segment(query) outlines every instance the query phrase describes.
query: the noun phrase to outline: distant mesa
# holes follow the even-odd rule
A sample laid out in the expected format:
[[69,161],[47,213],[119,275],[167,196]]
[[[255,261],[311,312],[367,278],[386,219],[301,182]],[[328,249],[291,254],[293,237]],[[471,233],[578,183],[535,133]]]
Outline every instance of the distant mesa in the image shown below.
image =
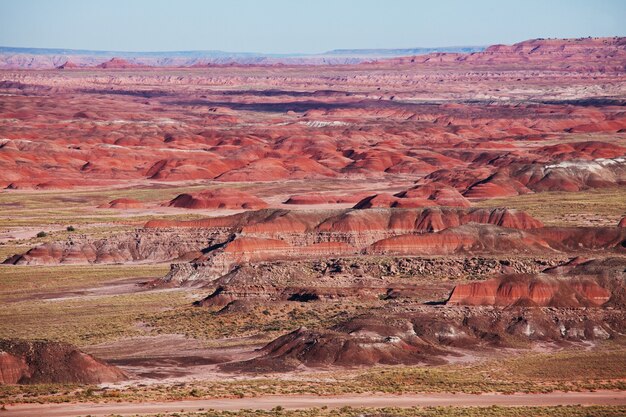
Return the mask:
[[607,38],[546,39],[533,39],[510,45],[494,45],[487,47],[484,51],[469,53],[455,53],[435,52],[425,55],[406,56],[387,60],[381,60],[371,65],[390,64],[406,64],[432,66],[469,65],[474,66],[507,65],[517,68],[527,67],[574,71],[623,71],[626,52],[626,37],[609,37]]
[[169,207],[174,207],[192,209],[231,209],[235,210],[242,209],[247,209],[249,210],[267,208],[267,204],[261,199],[244,192],[231,189],[216,189],[214,190],[207,190],[195,193],[185,193],[179,195],[169,202]]
[[27,384],[62,383],[97,384],[107,382],[117,382],[127,379],[126,374],[119,369],[81,351],[69,344],[59,342],[45,341],[0,340],[0,384]]
[[108,61],[102,63],[96,66],[96,68],[109,69],[120,69],[139,68],[143,68],[148,67],[145,65],[131,62],[122,58],[113,57]]

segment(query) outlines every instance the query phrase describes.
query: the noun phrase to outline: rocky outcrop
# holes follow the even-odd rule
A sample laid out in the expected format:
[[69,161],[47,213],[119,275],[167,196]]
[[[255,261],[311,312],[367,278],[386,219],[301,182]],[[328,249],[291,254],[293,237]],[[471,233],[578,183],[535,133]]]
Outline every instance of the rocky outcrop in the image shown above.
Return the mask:
[[[515,257],[517,258],[452,256],[446,257],[364,256],[360,255],[337,258],[329,256],[306,260],[299,259],[279,260],[238,265],[224,275],[222,269],[210,263],[174,263],[168,275],[155,281],[153,285],[169,287],[176,286],[202,286],[214,291],[220,286],[232,287],[236,293],[238,288],[252,285],[265,287],[269,295],[265,298],[279,299],[283,289],[301,290],[305,288],[311,290],[320,287],[358,287],[385,288],[375,294],[381,294],[398,287],[396,280],[400,280],[404,277],[417,277],[440,280],[445,278],[484,277],[500,274],[538,273],[549,267],[555,267],[563,264],[570,259],[560,253],[550,257]],[[287,291],[285,299],[292,293]],[[368,278],[373,280],[367,284]]]
[[31,249],[25,253],[12,256],[3,263],[21,265],[72,264],[99,263],[140,262],[144,261],[163,262],[178,260],[191,260],[201,255],[201,250],[212,245],[217,241],[223,241],[229,234],[221,230],[197,229],[190,230],[181,235],[178,230],[170,230],[162,229],[154,230],[138,229],[137,231],[111,236],[106,238],[92,239],[84,235],[71,235],[67,241],[46,243]]
[[81,351],[71,345],[59,342],[41,341],[0,340],[0,384],[31,384],[54,383],[70,383],[93,384],[108,382],[117,382],[127,379],[126,375],[119,369]]
[[571,341],[608,339],[622,334],[626,321],[626,316],[623,310],[592,309],[585,312],[585,320],[581,320],[579,312],[574,309],[532,308],[521,307],[506,309],[487,307],[461,307],[449,306],[445,308],[423,306],[408,312],[392,313],[384,311],[358,316],[326,329],[312,330],[301,328],[276,339],[264,347],[260,357],[247,361],[224,364],[219,367],[225,370],[253,373],[281,372],[295,369],[303,366],[317,368],[387,364],[445,363],[444,357],[458,355],[458,348],[467,350],[516,346],[521,342],[547,341],[565,343]]

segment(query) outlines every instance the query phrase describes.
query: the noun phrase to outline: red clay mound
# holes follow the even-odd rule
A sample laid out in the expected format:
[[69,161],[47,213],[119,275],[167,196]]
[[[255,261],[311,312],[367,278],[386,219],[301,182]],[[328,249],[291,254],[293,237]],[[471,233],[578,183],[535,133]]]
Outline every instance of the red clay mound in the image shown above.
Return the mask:
[[383,325],[374,319],[360,324],[357,328],[351,323],[328,330],[314,331],[302,328],[280,337],[262,348],[263,357],[249,361],[221,366],[225,369],[245,370],[251,372],[294,369],[300,364],[310,367],[355,366],[382,364],[415,364],[419,363],[438,364],[445,362],[437,356],[445,355],[446,351],[424,342],[417,337],[410,337],[411,327],[409,322],[398,320],[387,322]]
[[231,189],[219,189],[215,190],[208,190],[197,193],[189,194],[181,194],[169,202],[169,207],[175,207],[193,209],[248,209],[252,210],[266,208],[267,204],[262,200],[247,193]]
[[484,199],[513,196],[530,193],[531,191],[522,184],[508,176],[508,170],[504,170],[496,173],[483,180],[482,180],[471,185],[463,194],[465,197],[475,199]]
[[421,198],[399,198],[386,193],[369,196],[358,202],[353,208],[356,209],[381,208],[414,208],[436,206],[436,203],[427,199]]
[[232,168],[215,157],[209,165],[197,161],[175,158],[169,158],[157,161],[151,165],[149,169],[146,171],[145,176],[151,179],[167,181],[189,180],[213,178]]
[[457,285],[446,303],[450,304],[510,306],[516,305],[531,306],[570,307],[591,306],[599,306],[607,302],[611,298],[611,293],[590,279],[576,279],[562,280],[545,277],[521,276],[511,276],[503,278],[499,278],[486,281]]
[[44,341],[34,341],[0,340],[0,384],[29,384],[52,383],[71,383],[92,384],[121,381],[127,378],[125,374],[115,366],[110,365],[82,352],[73,346],[65,343]]
[[121,198],[110,201],[108,204],[99,207],[106,208],[125,209],[129,209],[144,208],[144,204],[141,201],[129,198]]
[[[438,183],[430,183],[428,184],[421,184],[395,195],[397,197],[405,199],[424,199],[434,201],[438,206],[461,207],[470,207],[470,202],[453,187]],[[403,200],[399,200],[401,205]]]
[[591,189],[613,187],[626,182],[626,165],[623,158],[615,158],[617,159],[569,160],[547,165],[533,164],[526,165],[512,171],[511,176],[517,181],[536,192],[549,191],[577,191]]
[[620,221],[619,221],[617,226],[620,227],[626,228],[626,216],[622,217]]

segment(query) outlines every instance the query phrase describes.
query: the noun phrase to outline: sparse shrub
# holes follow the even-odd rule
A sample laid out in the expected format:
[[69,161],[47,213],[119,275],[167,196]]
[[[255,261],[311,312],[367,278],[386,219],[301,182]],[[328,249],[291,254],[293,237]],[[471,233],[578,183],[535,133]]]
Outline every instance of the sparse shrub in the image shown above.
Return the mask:
[[69,232],[74,232],[76,230],[75,227],[70,225],[71,226],[69,226],[65,229]]
[[47,233],[43,231],[41,231],[37,233],[36,237],[38,238],[42,238],[47,236]]

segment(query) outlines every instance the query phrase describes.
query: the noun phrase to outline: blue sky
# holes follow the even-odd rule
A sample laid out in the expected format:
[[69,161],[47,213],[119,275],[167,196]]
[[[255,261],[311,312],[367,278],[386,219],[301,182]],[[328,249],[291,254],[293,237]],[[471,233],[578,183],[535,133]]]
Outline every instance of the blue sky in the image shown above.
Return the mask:
[[497,43],[512,43],[530,38],[545,37],[626,36],[626,0],[379,0],[171,0],[0,0],[0,46],[12,46],[132,51],[217,50],[239,52],[290,53],[313,53],[342,48],[402,48],[426,46],[487,45]]

